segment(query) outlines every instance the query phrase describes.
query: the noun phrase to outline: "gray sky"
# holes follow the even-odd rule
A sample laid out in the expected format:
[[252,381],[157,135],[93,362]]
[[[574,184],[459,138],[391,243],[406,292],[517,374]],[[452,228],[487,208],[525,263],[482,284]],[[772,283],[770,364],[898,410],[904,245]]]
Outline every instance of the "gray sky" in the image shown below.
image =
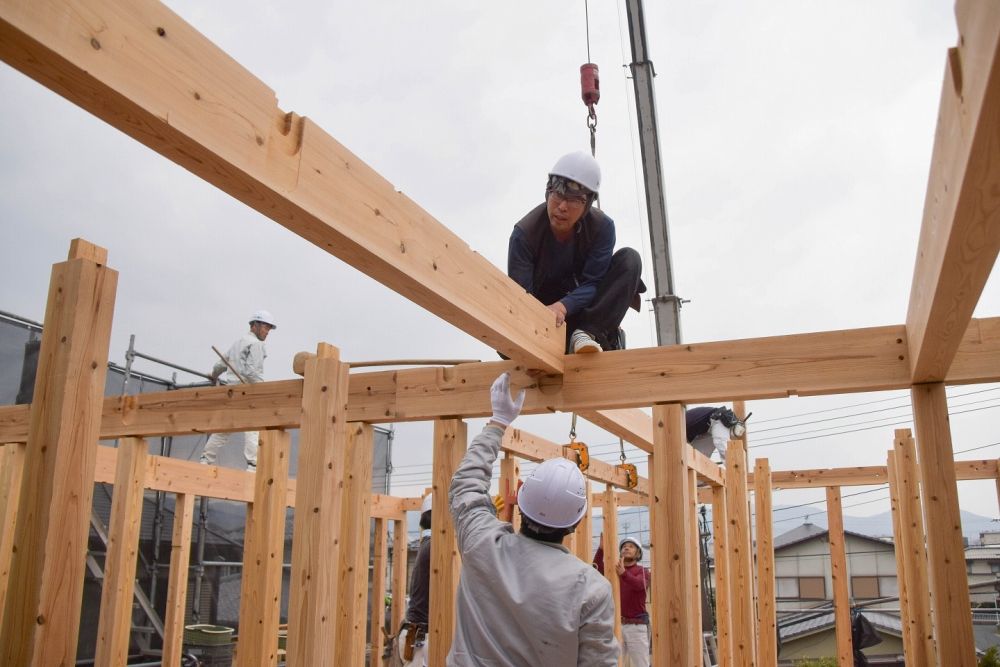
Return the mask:
[[[647,30],[653,60],[677,292],[691,301],[682,311],[683,340],[695,342],[896,324],[905,320],[946,51],[957,40],[950,1],[819,2],[763,0],[742,2],[647,3]],[[210,345],[229,346],[252,311],[265,306],[281,321],[269,341],[268,378],[289,377],[293,354],[324,340],[338,346],[346,360],[427,357],[495,359],[486,347],[3,65],[0,69],[0,216],[1,309],[42,320],[50,264],[64,259],[70,238],[80,236],[109,249],[109,264],[121,273],[110,357],[121,364],[131,333],[141,351],[201,369],[212,366]],[[541,199],[546,171],[560,154],[587,146],[586,111],[579,97],[578,67],[588,59],[584,4],[516,1],[490,5],[464,2],[286,3],[176,1],[166,3],[273,89],[282,109],[308,116],[502,269],[510,226]],[[905,404],[898,393],[752,402],[751,446],[797,439],[787,435],[840,424],[854,433],[751,448],[751,456],[768,456],[773,470],[883,464],[899,409],[788,429],[790,425]],[[591,2],[589,50],[602,71],[597,151],[604,170],[603,207],[618,223],[618,246],[631,245],[648,257],[630,84],[622,65],[630,60],[621,3]],[[996,443],[999,387],[954,388],[955,397],[953,423],[956,452]],[[430,427],[399,425],[395,444],[396,492],[406,496],[429,483]],[[999,515],[993,482],[961,483],[963,508],[989,516]],[[564,443],[569,427],[569,415],[524,418],[516,425]],[[631,348],[654,344],[650,314],[630,314],[625,323]],[[580,427],[580,438],[613,461],[615,439],[595,428]],[[993,276],[975,315],[1000,314],[1000,293]],[[777,493],[775,503],[793,504],[823,497],[820,491]],[[997,458],[1000,445],[957,455],[962,458]],[[885,511],[887,500],[847,509],[857,515]],[[858,408],[805,415],[852,404]],[[887,496],[872,492],[858,502]]]

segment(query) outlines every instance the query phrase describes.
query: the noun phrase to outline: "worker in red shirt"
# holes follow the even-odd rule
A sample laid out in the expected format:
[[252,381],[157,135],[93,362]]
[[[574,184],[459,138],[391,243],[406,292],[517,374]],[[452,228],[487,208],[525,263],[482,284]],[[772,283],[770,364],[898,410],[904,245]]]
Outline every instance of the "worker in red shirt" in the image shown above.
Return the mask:
[[[619,577],[622,627],[623,653],[627,660],[625,664],[634,667],[650,667],[649,615],[646,606],[647,593],[650,583],[650,570],[641,565],[642,549],[638,541],[628,536],[619,543],[619,557],[615,562],[615,568]],[[594,557],[594,566],[604,575],[604,563],[603,540]]]

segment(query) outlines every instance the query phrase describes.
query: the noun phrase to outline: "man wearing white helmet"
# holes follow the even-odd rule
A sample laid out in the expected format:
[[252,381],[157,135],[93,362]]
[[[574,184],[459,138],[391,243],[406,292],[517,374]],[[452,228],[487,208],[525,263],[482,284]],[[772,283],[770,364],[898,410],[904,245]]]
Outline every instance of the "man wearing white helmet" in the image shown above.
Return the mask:
[[[646,601],[651,579],[649,570],[640,564],[642,557],[642,548],[638,540],[627,536],[619,543],[619,558],[614,561],[615,572],[619,576],[623,648],[624,655],[628,660],[625,667],[648,667],[650,663],[649,616],[646,606]],[[594,565],[603,575],[605,572],[605,560],[602,542],[594,557]]]
[[580,561],[561,544],[563,537],[573,532],[587,511],[586,483],[577,466],[560,457],[539,464],[517,493],[522,520],[520,532],[515,533],[511,524],[497,520],[489,491],[492,470],[505,429],[520,412],[524,399],[524,389],[514,401],[509,392],[510,375],[504,372],[494,383],[491,392],[493,415],[482,432],[474,438],[452,480],[448,498],[463,564],[456,599],[455,635],[446,663],[450,666],[490,665],[496,667],[517,667],[541,665],[545,667],[609,667],[618,665],[618,647],[614,635],[614,606],[609,583],[590,566]]
[[616,239],[614,221],[593,205],[600,189],[601,177],[600,167],[592,156],[582,151],[562,156],[550,171],[545,192],[545,202],[537,206],[516,224],[510,237],[508,253],[508,275],[551,310],[557,327],[567,326],[566,353],[584,353],[625,347],[619,334],[620,326],[629,306],[639,310],[641,293],[646,289],[641,279],[641,258],[633,248],[623,248],[614,253]]
[[[222,377],[225,384],[256,383],[263,381],[263,363],[267,355],[264,342],[270,331],[278,328],[274,318],[268,310],[258,310],[252,314],[249,320],[250,330],[231,345],[225,356],[228,363],[220,359],[215,364],[210,374],[214,381]],[[234,437],[244,441],[244,454],[248,471],[254,472],[256,469],[259,435],[257,431],[240,434],[222,433],[213,433],[206,443],[200,462],[204,464],[214,465],[217,461],[218,451]]]
[[404,667],[427,667],[427,640],[429,609],[431,540],[432,510],[432,494],[427,494],[422,500],[419,524],[421,531],[420,543],[409,586],[409,600],[403,625],[400,629],[396,641],[396,650],[399,663]]

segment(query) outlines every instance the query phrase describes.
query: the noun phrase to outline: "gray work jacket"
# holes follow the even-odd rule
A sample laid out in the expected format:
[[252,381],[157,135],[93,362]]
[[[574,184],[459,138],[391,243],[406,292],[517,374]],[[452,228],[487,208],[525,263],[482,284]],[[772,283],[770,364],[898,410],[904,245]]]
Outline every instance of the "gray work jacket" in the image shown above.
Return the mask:
[[473,440],[450,484],[449,502],[463,564],[457,593],[455,634],[446,665],[457,667],[609,667],[618,665],[619,648],[613,633],[615,609],[610,584],[590,565],[573,556],[564,546],[538,541],[514,532],[511,524],[497,520],[489,492],[489,482],[503,433],[499,427],[489,426]]

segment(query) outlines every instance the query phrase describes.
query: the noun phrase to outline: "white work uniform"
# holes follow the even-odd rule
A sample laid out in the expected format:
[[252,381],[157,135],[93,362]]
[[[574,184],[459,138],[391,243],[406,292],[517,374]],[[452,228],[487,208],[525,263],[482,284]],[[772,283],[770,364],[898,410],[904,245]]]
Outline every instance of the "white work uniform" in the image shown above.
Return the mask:
[[561,545],[539,541],[514,532],[510,523],[498,521],[488,492],[492,469],[503,433],[499,427],[487,426],[472,442],[452,480],[449,493],[449,502],[463,564],[456,599],[455,634],[446,665],[457,667],[483,666],[496,667],[542,666],[547,667],[610,667],[618,665],[619,649],[614,634],[615,607],[609,582],[587,563],[582,562]]
[[[253,332],[247,332],[230,347],[226,354],[226,358],[247,383],[257,383],[263,381],[263,364],[267,355],[264,343]],[[218,451],[232,440],[243,441],[244,455],[249,469],[255,469],[257,460],[259,433],[255,431],[243,433],[213,433],[206,443],[201,459],[202,463],[214,465],[217,459]],[[226,384],[240,384],[241,380],[233,374],[221,359],[213,366],[213,375],[225,369],[223,379]]]
[[694,438],[690,444],[697,450],[706,456],[711,456],[713,448],[719,451],[722,462],[725,462],[726,453],[729,440],[731,436],[730,429],[717,419],[711,419],[709,430],[705,433]]

